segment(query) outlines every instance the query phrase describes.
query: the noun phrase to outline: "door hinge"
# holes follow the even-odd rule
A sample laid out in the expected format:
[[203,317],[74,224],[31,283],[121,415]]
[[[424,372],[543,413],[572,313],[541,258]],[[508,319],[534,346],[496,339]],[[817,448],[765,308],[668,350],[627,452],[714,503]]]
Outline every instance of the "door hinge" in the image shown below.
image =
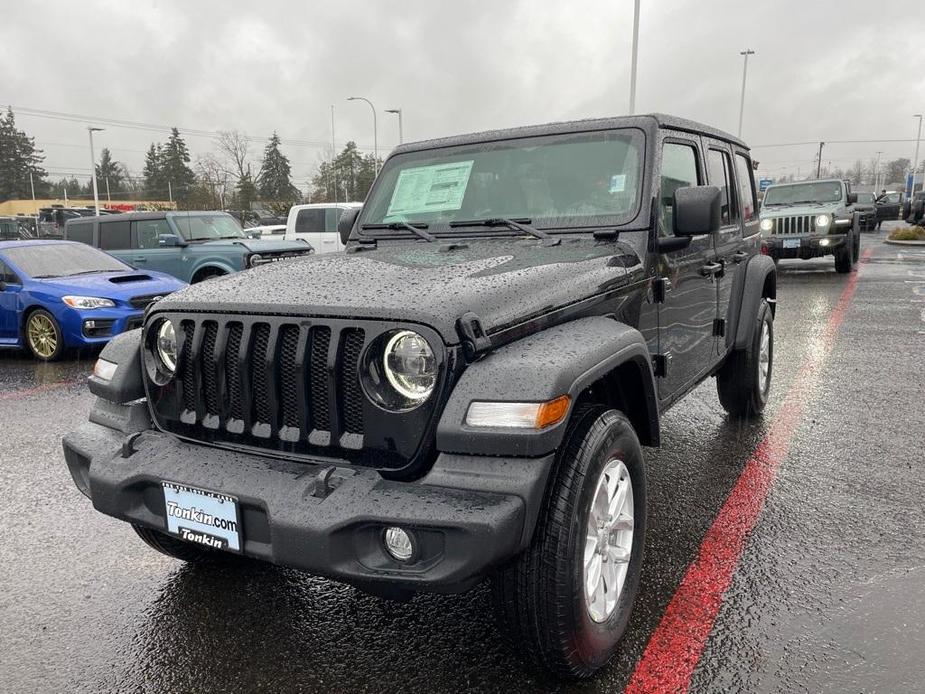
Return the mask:
[[653,374],[657,377],[665,377],[668,375],[671,358],[671,353],[666,353],[664,354],[656,354],[652,355]]
[[668,293],[671,289],[671,281],[666,277],[658,277],[653,282],[653,301],[656,303],[665,303]]
[[725,319],[714,319],[713,324],[713,336],[721,337],[725,336]]

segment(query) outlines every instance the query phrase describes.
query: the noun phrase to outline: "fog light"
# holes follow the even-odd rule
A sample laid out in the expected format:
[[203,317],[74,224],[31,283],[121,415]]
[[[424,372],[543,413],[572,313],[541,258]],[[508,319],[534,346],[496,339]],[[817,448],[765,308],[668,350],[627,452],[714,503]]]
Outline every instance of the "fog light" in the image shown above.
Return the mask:
[[822,239],[819,241],[819,245],[823,247],[826,247],[830,245],[830,240],[828,239]]
[[410,534],[401,528],[395,526],[386,528],[384,536],[384,542],[386,549],[391,556],[399,561],[406,562],[410,560],[414,553],[414,544]]
[[96,322],[92,320],[88,320],[84,322],[84,325],[87,330],[92,330],[96,328]]

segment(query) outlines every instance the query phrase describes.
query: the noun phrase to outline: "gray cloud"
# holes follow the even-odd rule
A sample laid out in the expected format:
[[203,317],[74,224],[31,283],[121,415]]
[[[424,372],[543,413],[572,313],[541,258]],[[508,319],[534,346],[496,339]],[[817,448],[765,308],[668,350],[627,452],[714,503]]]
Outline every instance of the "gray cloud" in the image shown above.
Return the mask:
[[[352,93],[371,98],[378,108],[381,151],[397,143],[397,123],[383,108],[403,107],[407,140],[496,127],[623,113],[627,107],[632,0],[435,2],[423,0],[319,3],[278,0],[255,2],[145,2],[53,0],[41,3],[17,2],[0,27],[0,101],[19,106],[208,130],[239,129],[261,139],[279,130],[301,186],[324,153],[324,147],[288,144],[285,139],[330,142],[330,104],[336,105],[337,143],[350,139],[372,147],[371,118],[367,105],[344,101]],[[921,42],[925,21],[925,5],[919,0],[900,0],[884,6],[853,0],[845,2],[661,2],[642,0],[637,110],[675,113],[735,131],[742,64],[738,51],[750,47],[758,52],[750,61],[744,137],[752,145],[838,139],[908,139],[915,136],[912,114],[925,111],[925,62]],[[45,150],[51,171],[88,169],[83,124],[21,115],[19,121]],[[107,126],[97,141],[138,171],[146,145],[162,134]],[[810,167],[816,145],[756,149],[756,156],[771,173]],[[846,168],[857,155],[865,159],[882,149],[884,159],[912,155],[913,143],[827,146],[824,158]],[[189,136],[192,153],[205,155],[214,145],[208,138]],[[256,160],[262,145],[253,145]]]

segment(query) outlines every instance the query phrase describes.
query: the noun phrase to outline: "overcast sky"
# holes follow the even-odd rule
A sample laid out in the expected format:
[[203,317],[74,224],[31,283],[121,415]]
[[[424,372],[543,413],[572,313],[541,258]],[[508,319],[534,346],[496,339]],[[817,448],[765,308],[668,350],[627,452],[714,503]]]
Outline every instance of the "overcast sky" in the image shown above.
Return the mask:
[[[0,28],[0,104],[207,131],[237,129],[261,140],[277,129],[300,187],[326,152],[322,144],[331,141],[330,105],[335,105],[337,147],[350,138],[372,149],[372,117],[368,105],[344,100],[352,94],[370,98],[379,110],[379,144],[382,155],[398,142],[397,119],[382,109],[402,107],[406,141],[491,128],[627,113],[633,0],[456,0],[340,0],[336,2],[204,0],[42,0],[3,0]],[[811,168],[817,145],[765,148],[759,145],[824,140],[874,139],[909,141],[826,146],[824,161],[847,168],[858,155],[866,160],[881,149],[884,159],[913,156],[916,121],[911,115],[925,112],[925,0],[859,1],[642,0],[637,100],[637,112],[666,112],[696,119],[735,133],[743,68],[739,51],[751,47],[743,138],[753,146],[763,172],[774,174]],[[52,120],[22,113],[17,119],[44,150],[51,177],[88,171],[86,121]],[[165,134],[108,125],[95,141],[138,172],[145,147]],[[214,148],[209,137],[187,135],[194,158]],[[256,169],[262,143],[252,144]]]

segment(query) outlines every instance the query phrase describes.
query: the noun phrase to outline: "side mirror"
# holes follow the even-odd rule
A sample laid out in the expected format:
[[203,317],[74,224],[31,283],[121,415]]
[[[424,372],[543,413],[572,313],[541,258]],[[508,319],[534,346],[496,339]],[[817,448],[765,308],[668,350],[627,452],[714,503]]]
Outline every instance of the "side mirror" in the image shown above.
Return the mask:
[[159,234],[158,239],[159,245],[163,247],[176,247],[185,245],[177,234],[168,233],[166,234]]
[[344,211],[340,217],[338,222],[337,227],[341,242],[345,245],[348,243],[352,230],[362,208],[352,208]]
[[673,212],[674,232],[675,236],[686,237],[714,233],[719,230],[721,222],[721,193],[719,188],[715,186],[699,186],[695,187],[683,187],[675,190],[673,196]]
[[247,238],[254,239],[260,239],[262,236],[262,232],[256,231],[254,231],[247,234]]
[[847,196],[847,202],[849,205],[858,203],[858,198],[857,193],[848,193]]
[[0,280],[0,292],[4,291],[6,289],[7,285],[3,280]]

